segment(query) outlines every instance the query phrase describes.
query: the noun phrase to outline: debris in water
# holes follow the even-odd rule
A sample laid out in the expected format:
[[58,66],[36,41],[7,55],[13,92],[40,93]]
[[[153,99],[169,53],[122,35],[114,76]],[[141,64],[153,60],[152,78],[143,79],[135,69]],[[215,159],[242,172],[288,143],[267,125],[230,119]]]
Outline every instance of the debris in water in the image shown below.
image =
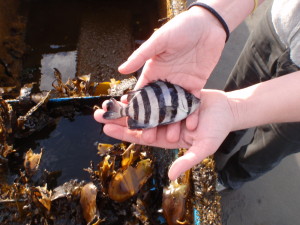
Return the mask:
[[59,97],[95,96],[103,95],[108,96],[120,96],[133,89],[137,81],[134,76],[130,78],[119,81],[117,81],[113,78],[108,82],[99,82],[101,83],[91,81],[91,74],[80,76],[74,79],[70,79],[64,84],[62,81],[62,77],[60,71],[54,67],[54,73],[55,79],[52,85],[57,92]]
[[102,156],[108,153],[109,151],[113,146],[114,145],[102,143],[99,143],[97,147],[98,149],[98,153],[101,157]]
[[33,175],[38,169],[42,155],[43,151],[41,149],[41,152],[39,154],[35,153],[33,153],[32,149],[31,149],[26,152],[24,163],[24,166],[26,173],[29,177]]

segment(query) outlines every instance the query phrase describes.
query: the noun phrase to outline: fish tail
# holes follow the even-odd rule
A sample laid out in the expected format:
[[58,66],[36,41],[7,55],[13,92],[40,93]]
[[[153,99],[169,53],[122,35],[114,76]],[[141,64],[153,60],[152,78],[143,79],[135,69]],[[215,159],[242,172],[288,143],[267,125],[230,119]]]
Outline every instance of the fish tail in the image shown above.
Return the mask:
[[103,118],[108,120],[113,119],[115,119],[120,118],[125,116],[124,113],[124,107],[123,107],[113,98],[111,98],[107,104],[107,113],[106,111],[103,115]]

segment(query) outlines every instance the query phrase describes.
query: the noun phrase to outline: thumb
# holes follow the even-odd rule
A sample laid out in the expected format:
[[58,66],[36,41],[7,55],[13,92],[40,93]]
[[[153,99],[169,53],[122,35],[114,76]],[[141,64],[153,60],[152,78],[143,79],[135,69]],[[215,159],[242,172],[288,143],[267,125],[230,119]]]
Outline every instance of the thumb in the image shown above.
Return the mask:
[[190,169],[195,165],[199,163],[204,159],[210,155],[209,153],[215,151],[206,151],[198,146],[192,146],[185,154],[174,161],[169,170],[168,175],[170,180],[174,180],[176,179],[182,174],[186,171]]
[[150,38],[141,45],[138,49],[133,52],[127,60],[127,61],[120,65],[118,69],[120,73],[125,74],[133,73],[143,66],[147,60],[159,54],[164,51],[158,47],[163,45],[157,45],[159,37],[159,36],[156,31]]

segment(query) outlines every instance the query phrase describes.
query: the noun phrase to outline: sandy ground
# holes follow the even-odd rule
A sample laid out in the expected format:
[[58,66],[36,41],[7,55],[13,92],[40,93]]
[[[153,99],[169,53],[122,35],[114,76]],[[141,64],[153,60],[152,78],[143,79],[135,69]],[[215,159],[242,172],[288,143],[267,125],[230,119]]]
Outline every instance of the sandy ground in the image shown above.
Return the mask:
[[[299,174],[300,166],[300,154],[296,154],[288,157],[282,161],[278,167],[256,180],[251,182],[246,183],[243,187],[238,190],[222,193],[223,221],[223,225],[291,225],[300,224],[300,216],[299,212],[300,200],[300,178]],[[231,70],[245,43],[250,31],[259,20],[259,18],[267,8],[271,1],[267,1],[261,5],[254,15],[250,16],[245,23],[241,24],[231,35],[219,63],[207,85],[208,88],[222,89],[227,77]],[[241,141],[240,145],[247,143],[251,137],[251,132]]]

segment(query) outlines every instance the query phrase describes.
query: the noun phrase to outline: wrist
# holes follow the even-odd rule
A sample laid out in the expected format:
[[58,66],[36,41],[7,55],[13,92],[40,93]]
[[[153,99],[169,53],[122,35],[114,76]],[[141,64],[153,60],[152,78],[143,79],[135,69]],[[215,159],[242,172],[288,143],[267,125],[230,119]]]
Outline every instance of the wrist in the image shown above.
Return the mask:
[[[253,0],[248,0],[244,1],[238,0],[200,0],[196,2],[199,2],[204,3],[208,5],[218,12],[227,24],[229,28],[230,32],[232,32],[239,24],[243,22],[246,17],[251,14],[255,6],[255,1]],[[263,1],[264,0],[258,0],[258,4]]]
[[229,106],[232,113],[233,121],[232,127],[232,131],[234,131],[248,128],[252,127],[254,122],[251,120],[254,118],[247,117],[247,113],[249,112],[248,108],[249,102],[249,93],[246,92],[248,91],[235,90],[237,91],[227,92],[226,91],[226,95]]
[[227,42],[229,38],[230,34],[230,32],[227,24],[219,13],[214,9],[208,5],[204,3],[200,2],[193,2],[189,7],[189,9],[193,7],[198,7],[203,8],[213,15],[215,18],[223,28],[225,32],[226,36],[225,42]]
[[[220,38],[224,39],[224,43],[226,39],[226,33],[223,27],[220,22],[211,12],[206,9],[202,7],[201,7],[196,6],[192,7],[188,10],[189,14],[197,24],[197,20],[200,23],[195,26],[199,28],[204,26],[204,25],[208,27],[216,33]],[[205,23],[202,22],[205,21]]]

